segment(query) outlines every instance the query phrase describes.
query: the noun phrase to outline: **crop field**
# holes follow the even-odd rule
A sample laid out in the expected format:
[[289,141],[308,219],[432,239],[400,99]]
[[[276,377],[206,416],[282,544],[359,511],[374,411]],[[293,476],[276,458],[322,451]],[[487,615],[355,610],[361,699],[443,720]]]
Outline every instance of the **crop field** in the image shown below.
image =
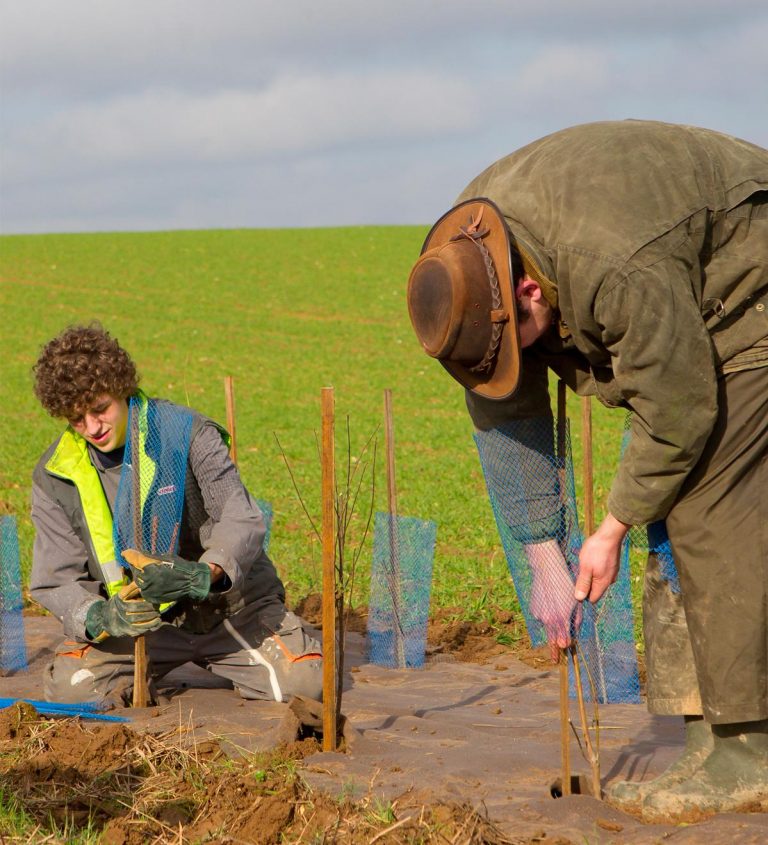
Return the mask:
[[[432,594],[433,607],[461,606],[467,618],[480,618],[491,605],[514,607],[515,599],[488,500],[461,388],[419,348],[409,322],[404,294],[408,272],[419,251],[427,227],[360,227],[335,229],[196,231],[130,234],[11,236],[0,239],[3,330],[0,336],[0,510],[18,516],[23,570],[28,578],[33,533],[29,516],[30,477],[37,458],[61,429],[61,422],[48,418],[32,393],[31,368],[43,343],[68,325],[99,320],[131,353],[139,367],[145,392],[191,406],[225,423],[224,376],[235,378],[238,467],[253,495],[270,502],[275,512],[270,551],[293,601],[320,587],[319,546],[295,489],[319,525],[320,510],[320,391],[325,386],[335,387],[338,473],[343,478],[348,463],[367,462],[361,506],[349,544],[359,544],[371,496],[376,510],[387,511],[382,391],[392,389],[399,513],[437,522],[437,537]],[[596,516],[600,519],[619,450],[623,415],[593,404]],[[365,604],[372,543],[369,534],[362,546],[354,602]],[[569,396],[578,493],[581,479],[580,398]],[[376,443],[375,472],[367,444],[372,435]]]

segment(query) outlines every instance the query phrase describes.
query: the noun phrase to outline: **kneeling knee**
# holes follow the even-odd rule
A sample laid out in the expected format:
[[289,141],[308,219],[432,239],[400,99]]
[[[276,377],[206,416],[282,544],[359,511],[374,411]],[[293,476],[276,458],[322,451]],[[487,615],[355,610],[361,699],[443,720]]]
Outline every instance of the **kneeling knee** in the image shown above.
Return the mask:
[[94,701],[100,697],[96,687],[96,679],[94,673],[87,668],[77,668],[72,671],[58,671],[53,667],[49,667],[45,674],[44,685],[44,696],[47,701],[74,704]]
[[280,683],[284,701],[293,696],[298,695],[317,700],[322,700],[323,682],[323,662],[321,657],[312,656],[301,658],[287,664],[284,668]]

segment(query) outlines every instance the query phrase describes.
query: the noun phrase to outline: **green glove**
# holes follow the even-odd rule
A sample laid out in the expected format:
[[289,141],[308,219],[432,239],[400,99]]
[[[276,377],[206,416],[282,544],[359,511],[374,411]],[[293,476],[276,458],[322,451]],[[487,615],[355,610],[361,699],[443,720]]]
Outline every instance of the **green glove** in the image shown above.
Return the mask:
[[189,561],[174,555],[151,556],[154,562],[145,562],[141,569],[132,566],[135,581],[141,591],[143,597],[154,604],[170,602],[186,597],[198,600],[204,599],[210,593],[211,573],[208,563]]
[[141,598],[125,599],[118,595],[114,595],[109,600],[94,602],[88,610],[86,617],[86,631],[91,640],[104,640],[107,636],[120,637],[128,636],[133,637],[141,636],[160,627],[163,622],[157,610],[147,601]]

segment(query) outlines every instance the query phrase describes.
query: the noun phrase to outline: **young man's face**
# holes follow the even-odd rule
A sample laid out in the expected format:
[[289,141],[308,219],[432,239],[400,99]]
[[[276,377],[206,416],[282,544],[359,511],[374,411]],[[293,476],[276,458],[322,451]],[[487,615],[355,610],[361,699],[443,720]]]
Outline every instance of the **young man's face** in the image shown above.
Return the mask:
[[71,418],[67,421],[76,432],[102,452],[109,452],[125,445],[126,439],[128,419],[128,402],[124,399],[116,399],[108,394],[104,394],[96,400],[91,407],[83,415]]

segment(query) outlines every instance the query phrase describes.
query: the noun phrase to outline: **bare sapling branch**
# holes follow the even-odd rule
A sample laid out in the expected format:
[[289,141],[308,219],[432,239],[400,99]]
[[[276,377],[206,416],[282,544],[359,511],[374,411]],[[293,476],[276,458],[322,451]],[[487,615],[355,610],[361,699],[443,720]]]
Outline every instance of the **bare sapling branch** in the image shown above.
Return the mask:
[[[337,667],[335,695],[336,721],[340,721],[343,686],[343,676],[347,623],[351,612],[358,562],[372,527],[375,505],[375,476],[378,426],[363,445],[358,457],[354,457],[350,419],[347,415],[345,454],[333,456],[344,468],[343,474],[334,474],[333,507],[335,519],[334,554],[334,569],[335,643],[325,645],[326,653],[332,646]],[[277,436],[274,432],[275,440],[292,482],[293,488],[315,538],[322,544],[323,538],[309,510],[288,457]],[[323,453],[320,438],[316,430],[314,434],[318,460],[322,467]],[[362,526],[352,548],[352,532],[356,522]]]

